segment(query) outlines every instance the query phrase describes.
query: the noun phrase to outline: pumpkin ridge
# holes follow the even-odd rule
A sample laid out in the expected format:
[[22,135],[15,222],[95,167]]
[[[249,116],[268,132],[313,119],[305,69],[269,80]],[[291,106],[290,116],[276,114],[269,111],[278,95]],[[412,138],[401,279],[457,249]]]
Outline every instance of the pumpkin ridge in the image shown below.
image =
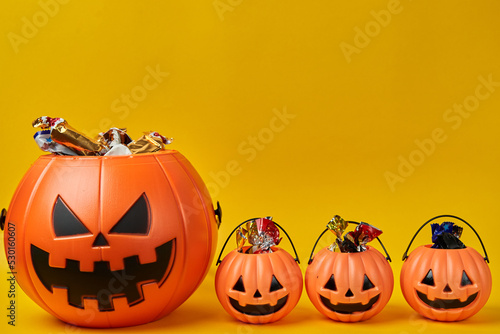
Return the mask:
[[[33,199],[38,191],[40,184],[48,170],[52,165],[55,161],[55,157],[51,157],[49,162],[45,166],[42,171],[38,176],[37,180],[29,197],[28,202],[24,211],[23,227],[22,234],[25,240],[27,226],[26,221],[26,217],[27,217],[26,213],[30,211],[33,201]],[[32,283],[33,287],[32,290],[37,294],[38,300],[42,302],[51,312],[54,316],[57,314],[42,298],[39,293],[37,288]],[[25,248],[31,247],[31,244],[24,242],[25,250],[24,248],[26,263],[28,263],[31,261],[27,261],[28,253],[31,260],[31,252],[27,252]],[[30,282],[34,282],[33,277],[28,268],[26,268],[26,273],[28,274]]]
[[[203,281],[209,269],[209,265],[214,255],[215,249],[212,245],[214,241],[213,234],[213,229],[214,227],[211,223],[210,215],[209,214],[209,210],[213,210],[212,203],[208,209],[207,204],[204,196],[199,186],[207,188],[206,187],[202,180],[200,175],[199,177],[201,181],[201,185],[197,182],[186,166],[186,164],[189,164],[196,174],[196,171],[189,161],[181,154],[176,151],[172,156],[178,163],[180,165],[191,182],[198,195],[198,198],[202,206],[205,217],[207,232],[207,239],[208,239],[206,251],[207,256],[205,261],[204,261],[206,269],[204,273],[202,273],[190,294],[192,294]],[[205,190],[208,195],[208,189],[205,189]],[[179,156],[183,158],[184,159],[179,159]],[[158,160],[157,156],[154,157]]]
[[[204,198],[200,190],[197,181],[196,183],[194,179],[191,174],[192,173],[189,173],[186,167],[177,156],[180,153],[177,153],[172,155],[173,157],[178,163],[182,168],[187,176],[189,178],[197,192],[198,196],[203,207],[203,210],[207,224],[208,239],[211,239],[212,235],[212,224],[210,224],[210,219]],[[207,253],[205,254],[210,254],[211,252],[211,246],[210,248],[211,242],[207,243]],[[197,285],[200,284],[203,279],[204,278],[202,278]],[[155,155],[155,157],[158,162],[158,159]],[[209,260],[211,259],[207,259],[207,263]]]
[[[465,265],[463,257],[463,254],[459,253],[458,252],[458,257],[460,260],[460,268],[466,268]],[[459,313],[457,314],[457,318],[461,317],[465,310],[464,308],[461,308]],[[471,303],[475,300],[478,294],[479,293],[476,293],[474,298],[471,301]],[[466,290],[468,294],[469,289],[465,287],[465,292]],[[470,294],[466,300],[466,301],[470,299],[471,295]],[[475,262],[473,261],[475,266],[476,266]],[[464,252],[467,253],[468,255],[468,252]],[[460,284],[462,283],[457,283]],[[460,277],[462,277],[461,275]],[[461,281],[461,278],[460,279]]]
[[[316,258],[319,254],[320,255],[322,256],[318,259],[317,260],[318,262],[314,265],[317,267],[321,267],[324,265],[333,265],[336,259],[334,260],[330,260],[328,255],[330,255],[330,254],[326,252],[330,252],[335,253],[325,248],[324,249],[325,251],[320,254],[320,252],[318,252],[315,256]],[[312,266],[312,263],[311,264]]]
[[[105,206],[102,203],[103,193],[102,181],[103,167],[104,169],[103,159],[98,159],[99,163],[98,176],[98,187],[97,195],[98,197],[96,202],[98,203],[98,218],[97,225],[98,229],[96,235],[102,232],[103,228],[102,227],[102,220],[103,210]],[[105,312],[106,326],[110,328],[112,321],[108,312]],[[104,257],[103,249],[99,247],[100,261],[103,261]],[[112,305],[113,303],[112,297],[110,301]],[[69,291],[68,289],[68,300],[69,298]],[[83,306],[83,300],[82,303]]]
[[[379,262],[380,258],[376,255],[378,255],[376,250],[371,248],[370,247],[367,251],[369,259],[373,262],[374,266],[376,269],[376,275],[377,273],[378,277],[382,277],[384,276],[380,265],[379,267]],[[365,260],[362,256],[361,258],[366,269],[365,263]],[[376,287],[380,290],[380,284]],[[382,281],[382,284],[386,282]],[[380,294],[380,293],[381,292],[377,293]]]
[[[177,192],[175,191],[170,178],[167,172],[162,163],[161,163],[156,155],[153,156],[164,176],[166,181],[170,187],[169,188],[172,195],[174,199],[175,204],[178,209],[178,213],[180,217],[182,217],[183,221],[186,221],[182,210],[180,206],[179,199]],[[174,295],[172,294],[168,303],[165,303],[165,305],[152,319],[158,319],[162,315],[165,310],[170,307],[169,303],[170,303]],[[187,231],[186,224],[181,224],[183,231],[183,239],[186,239]],[[176,290],[182,281],[182,277],[184,277],[186,273],[184,271],[180,279],[176,282],[175,289]],[[183,242],[183,248],[182,250],[183,254],[186,254],[187,242]],[[183,266],[186,265],[186,258],[184,255]],[[178,252],[178,250],[175,251]]]
[[[469,268],[465,266],[465,265],[463,257],[466,253],[466,255],[469,259],[468,263],[468,267],[472,265],[469,263],[473,263],[473,270],[480,276],[479,274],[481,271],[478,266],[477,262],[474,259],[471,253],[471,248],[465,248],[465,251],[461,253],[460,259],[462,264],[461,268]],[[482,295],[482,290],[478,290],[476,293],[476,298],[473,302],[477,300],[477,302],[480,302],[480,296],[481,298],[479,291]],[[464,312],[465,314],[465,309],[463,308],[462,307],[459,318]],[[477,281],[475,281],[474,284],[477,285]],[[466,291],[469,292],[469,290],[467,287]]]

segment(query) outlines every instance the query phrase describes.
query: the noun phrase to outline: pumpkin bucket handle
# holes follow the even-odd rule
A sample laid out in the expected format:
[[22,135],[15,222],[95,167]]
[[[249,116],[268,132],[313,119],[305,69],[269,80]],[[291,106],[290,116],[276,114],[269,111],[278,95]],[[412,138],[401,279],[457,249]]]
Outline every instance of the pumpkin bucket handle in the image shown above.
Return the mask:
[[[317,244],[321,238],[328,230],[328,228],[326,228],[320,235],[316,241],[311,252],[310,257],[308,261],[308,264],[311,264],[313,260],[314,251],[317,245]],[[377,237],[376,239],[378,240],[386,255],[386,257],[385,257],[387,261],[391,262],[391,258],[383,244],[381,240]],[[346,221],[347,223],[359,225],[360,224],[359,222],[351,221]]]
[[3,232],[4,229],[6,216],[7,214],[7,212],[5,208],[3,208],[0,215],[0,228]]
[[403,255],[402,260],[404,261],[408,258],[407,254],[411,246],[411,245],[418,234],[423,228],[425,226],[429,223],[437,219],[442,218],[453,218],[459,220],[469,226],[476,235],[479,240],[484,252],[484,260],[488,263],[489,263],[489,259],[484,245],[479,235],[473,227],[467,222],[463,219],[459,217],[451,215],[440,215],[435,217],[434,217],[429,220],[422,225],[417,231],[412,238],[408,246]]
[[[216,264],[216,266],[220,264],[221,260],[220,259],[222,255],[226,245],[233,234],[239,227],[248,222],[254,220],[259,219],[261,218],[253,218],[246,220],[238,225],[239,226],[235,227],[228,237],[224,243],[221,251],[218,257]],[[297,252],[291,239],[286,231],[277,223],[273,221],[273,223],[283,231],[289,240],[294,252],[295,256],[295,261],[300,264],[300,261]]]
[[216,217],[216,224],[218,229],[219,229],[222,222],[222,210],[219,201],[217,201],[217,207],[218,208],[214,209],[214,213]]

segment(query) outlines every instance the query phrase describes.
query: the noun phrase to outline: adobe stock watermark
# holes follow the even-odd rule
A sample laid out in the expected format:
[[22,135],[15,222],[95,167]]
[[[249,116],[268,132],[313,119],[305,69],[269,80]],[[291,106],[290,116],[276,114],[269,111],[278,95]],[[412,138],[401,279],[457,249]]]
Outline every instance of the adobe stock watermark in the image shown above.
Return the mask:
[[239,156],[237,159],[233,159],[227,162],[225,168],[217,172],[209,172],[209,179],[206,185],[212,197],[217,197],[222,189],[227,187],[230,183],[232,178],[242,173],[244,165],[250,163],[256,159],[260,152],[264,150],[275,138],[275,136],[285,130],[290,123],[297,115],[288,112],[286,105],[280,110],[276,108],[272,110],[272,116],[265,127],[261,128],[257,133],[247,136],[248,137],[239,143],[236,149]]
[[20,50],[20,45],[29,43],[29,41],[36,37],[41,29],[49,23],[50,19],[54,17],[59,13],[61,6],[68,4],[71,0],[38,0],[39,9],[30,17],[23,16],[21,19],[22,23],[20,30],[20,33],[11,32],[7,33],[7,37],[15,53],[18,54]]
[[480,74],[477,78],[479,82],[475,89],[473,94],[466,96],[461,103],[456,103],[451,107],[445,110],[442,116],[443,120],[449,128],[442,127],[438,127],[432,130],[427,138],[413,140],[416,148],[406,155],[399,155],[398,160],[399,164],[395,171],[385,171],[384,177],[391,191],[394,192],[397,184],[405,182],[407,178],[413,175],[417,167],[421,166],[427,159],[436,152],[438,145],[444,143],[448,138],[449,130],[456,131],[462,126],[464,120],[469,118],[480,106],[481,102],[489,98],[495,92],[497,87],[500,87],[500,81],[493,81],[493,74],[490,74],[486,77]]
[[[236,334],[253,334],[254,332],[254,325],[246,323],[240,323],[236,328]],[[231,333],[226,331],[222,333],[220,334],[233,334]]]
[[[409,327],[406,327],[407,330],[413,329],[412,333],[421,333],[425,332],[427,328],[430,321],[424,318],[420,315],[414,312],[408,317],[408,321]],[[398,334],[410,334],[411,332],[404,330],[405,331],[400,331],[400,333]]]
[[391,22],[394,16],[400,14],[403,10],[400,0],[389,0],[386,6],[386,9],[382,9],[378,11],[372,10],[370,12],[372,19],[365,23],[364,27],[355,26],[353,29],[355,33],[352,44],[342,41],[339,46],[348,64],[351,63],[353,54],[360,54],[362,50],[369,46],[372,40],[380,34],[384,28],[386,28]]
[[[162,85],[171,74],[162,70],[159,64],[155,66],[146,66],[145,69],[146,74],[143,77],[139,84],[138,84],[125,93],[123,93],[117,98],[111,102],[110,108],[116,115],[122,121],[130,115],[131,111],[137,109],[144,100],[148,97],[151,92],[155,90]],[[114,125],[113,119],[108,117],[103,117],[98,124],[98,128],[83,132],[87,134],[92,138],[96,136],[101,132],[107,130]]]
[[234,11],[236,7],[240,6],[242,4],[243,0],[214,0],[212,4],[218,16],[221,21],[224,21],[225,17],[224,17],[226,12],[232,12]]
[[5,226],[5,247],[9,271],[7,273],[8,290],[7,293],[8,300],[7,315],[7,321],[8,325],[12,326],[16,326],[16,319],[17,307],[16,303],[17,285],[15,276],[17,273],[16,266],[17,256],[16,258],[17,239],[16,230],[16,226],[13,222],[8,222]]

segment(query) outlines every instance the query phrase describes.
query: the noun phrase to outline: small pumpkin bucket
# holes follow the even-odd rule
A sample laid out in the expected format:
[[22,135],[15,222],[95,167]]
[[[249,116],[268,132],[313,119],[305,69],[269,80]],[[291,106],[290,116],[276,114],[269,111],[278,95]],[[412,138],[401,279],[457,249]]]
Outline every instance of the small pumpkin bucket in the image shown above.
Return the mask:
[[[363,252],[349,253],[335,252],[326,247],[321,250],[313,257],[314,251],[320,239],[328,231],[327,227],[317,239],[311,252],[305,276],[305,286],[309,298],[318,311],[333,320],[344,322],[354,322],[366,320],[378,314],[385,306],[391,297],[394,283],[393,273],[389,263],[391,259],[380,239],[376,237],[385,252],[386,256],[370,246]],[[347,221],[347,223],[359,225],[359,222]]]
[[[492,281],[491,273],[488,265],[489,261],[483,242],[474,228],[467,222],[461,218],[451,215],[441,215],[430,219],[419,228],[411,240],[403,256],[404,263],[401,270],[400,281],[402,292],[409,305],[416,311],[427,318],[440,321],[456,321],[463,320],[475,314],[484,306],[488,299],[491,291]],[[407,255],[411,245],[419,232],[429,223],[442,218],[449,218],[458,220],[470,227],[479,239],[484,252],[484,257],[471,247],[456,249],[444,249],[432,248],[430,244],[420,246]]]
[[248,222],[263,218],[252,218],[241,223],[232,231],[222,248],[216,264],[218,266],[215,279],[215,287],[218,299],[223,307],[231,316],[245,323],[260,324],[275,322],[288,315],[298,302],[302,293],[303,281],[302,275],[299,265],[299,259],[293,243],[288,234],[281,226],[274,222],[274,224],[284,232],[291,244],[295,254],[295,259],[281,247],[271,247],[272,252],[268,253],[251,254],[247,253],[250,247],[245,247],[231,251],[222,261],[220,260],[227,242],[238,228]]

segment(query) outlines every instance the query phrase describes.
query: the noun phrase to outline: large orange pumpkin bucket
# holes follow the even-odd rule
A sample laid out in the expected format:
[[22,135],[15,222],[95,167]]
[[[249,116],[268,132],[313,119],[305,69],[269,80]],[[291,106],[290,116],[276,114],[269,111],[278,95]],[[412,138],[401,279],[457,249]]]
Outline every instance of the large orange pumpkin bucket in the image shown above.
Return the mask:
[[39,157],[22,179],[14,195],[4,220],[5,249],[9,262],[15,259],[15,266],[11,267],[20,286],[31,299],[54,316],[71,324],[88,327],[115,327],[137,325],[156,320],[171,312],[188,298],[201,283],[213,258],[217,242],[217,229],[220,222],[220,207],[214,210],[210,196],[201,178],[185,157],[175,150],[167,150],[156,153],[121,156],[69,156],[47,155]]
[[[332,320],[344,322],[354,322],[366,320],[378,314],[386,305],[392,294],[394,282],[392,270],[389,264],[391,259],[381,240],[377,238],[386,255],[385,257],[377,250],[369,245],[365,251],[353,253],[334,252],[328,247],[323,248],[313,257],[314,251],[320,239],[330,228],[326,228],[317,239],[312,249],[305,275],[305,286],[309,298],[318,311]],[[345,223],[359,225],[359,222],[351,221]]]
[[[492,283],[491,273],[487,264],[489,260],[483,242],[474,228],[467,222],[461,218],[451,215],[441,215],[430,219],[419,228],[411,240],[403,256],[404,263],[401,270],[400,281],[402,292],[407,302],[415,311],[428,318],[441,321],[456,321],[465,319],[477,313],[486,303],[490,295]],[[453,219],[460,221],[470,227],[479,240],[484,252],[484,257],[471,247],[456,249],[445,249],[431,248],[430,244],[420,246],[407,255],[411,245],[419,232],[429,223],[442,218]]]
[[295,254],[295,258],[281,248],[274,246],[271,253],[248,254],[249,247],[245,247],[231,251],[222,261],[220,260],[227,242],[240,226],[249,222],[264,219],[271,220],[269,216],[265,218],[252,218],[241,223],[233,230],[224,244],[217,261],[218,268],[215,279],[215,286],[218,299],[225,310],[233,317],[243,322],[257,324],[269,323],[279,320],[291,312],[298,302],[302,293],[303,283],[302,275],[299,265],[299,259],[293,243],[288,234],[278,223],[272,222],[284,232],[291,244]]

